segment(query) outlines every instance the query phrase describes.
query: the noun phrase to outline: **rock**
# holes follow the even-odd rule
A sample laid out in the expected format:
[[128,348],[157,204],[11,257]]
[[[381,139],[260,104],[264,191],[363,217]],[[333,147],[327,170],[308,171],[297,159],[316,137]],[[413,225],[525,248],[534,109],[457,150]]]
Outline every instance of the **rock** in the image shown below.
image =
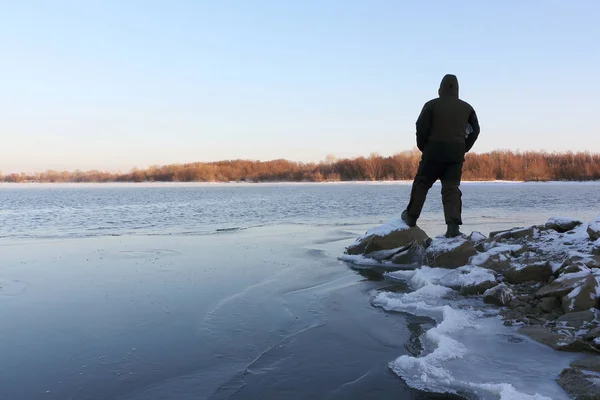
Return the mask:
[[513,291],[505,284],[503,283],[485,291],[483,295],[483,299],[485,303],[491,304],[499,306],[506,306],[512,302],[515,299]]
[[571,367],[591,371],[600,372],[600,356],[592,356],[583,359],[577,360],[571,363]]
[[481,242],[475,245],[475,248],[478,252],[482,253],[486,252],[489,248],[490,245],[491,244],[486,241],[482,242]]
[[524,305],[516,308],[516,310],[524,316],[529,317],[536,317],[541,316],[542,312],[529,304]]
[[531,281],[540,282],[546,282],[552,275],[552,268],[549,262],[539,262],[522,266],[518,265],[504,272],[504,277],[507,282],[517,284]]
[[593,373],[586,373],[586,371],[578,368],[566,368],[561,373],[557,381],[562,388],[573,398],[577,400],[596,400],[600,399],[600,385],[596,384],[598,380],[598,375]]
[[[600,268],[600,253],[594,253],[594,248],[591,249],[593,255],[590,258],[586,260],[585,264],[587,267],[591,269],[596,268]],[[598,251],[600,251],[600,240],[597,241],[598,247]]]
[[592,241],[595,241],[600,239],[600,216],[598,217],[597,217],[595,221],[593,221],[588,225],[587,232],[589,236]]
[[565,313],[572,312],[582,311],[597,307],[598,303],[596,292],[598,284],[593,275],[589,274],[584,278],[583,284],[579,285],[561,299],[563,309]]
[[545,297],[557,297],[561,298],[569,293],[575,288],[584,284],[587,276],[591,276],[591,274],[584,271],[576,273],[565,274],[556,279],[550,284],[544,286],[536,292],[536,297],[540,298]]
[[425,232],[418,227],[410,228],[400,219],[395,219],[374,228],[366,232],[366,234],[356,240],[355,243],[347,247],[346,254],[353,255],[363,254],[367,256],[371,253],[378,252],[385,250],[392,250],[397,249],[396,253],[402,249],[406,249],[413,245],[422,245],[428,238]]
[[541,343],[549,346],[556,350],[573,352],[586,351],[590,351],[595,352],[596,350],[589,344],[581,340],[562,332],[554,332],[542,325],[532,325],[530,326],[523,326],[519,331],[524,334]]
[[504,231],[498,231],[490,233],[490,238],[493,238],[497,240],[510,239],[521,239],[530,238],[534,236],[537,229],[534,227],[529,227],[527,228],[514,228],[510,230]]
[[526,244],[527,245],[520,246],[520,248],[516,247],[518,246],[513,246],[513,248],[511,251],[511,256],[516,257],[520,257],[531,258],[538,257],[535,247],[531,247],[530,245]]
[[[506,234],[512,230],[502,230],[500,231],[494,231],[490,232],[489,238],[493,238]],[[518,227],[520,228],[512,228],[515,229],[522,229],[522,227]]]
[[496,276],[492,271],[482,268],[474,266],[463,266],[445,275],[440,279],[439,284],[457,290],[461,295],[465,296],[481,294],[487,290],[497,285]]
[[392,249],[384,250],[374,251],[368,254],[368,257],[378,261],[382,261],[390,259],[396,255],[396,254],[408,251],[412,246],[407,246],[409,247],[401,247]]
[[600,327],[597,327],[590,330],[584,334],[584,340],[589,341],[594,341],[595,344],[597,348],[600,340]]
[[456,268],[467,265],[471,257],[477,253],[472,242],[461,237],[451,238],[452,239],[440,238],[435,239],[426,250],[426,261],[428,265],[432,267],[449,268]]
[[[600,255],[594,255],[593,253],[593,249],[596,243],[590,243],[591,248],[589,250],[591,254],[585,254],[581,253],[577,254],[572,254],[566,259],[564,261],[560,268],[556,271],[554,275],[573,272],[577,272],[576,267],[582,270],[594,268],[600,268]],[[600,246],[600,239],[598,243]],[[569,268],[569,270],[565,269]]]
[[566,343],[571,339],[568,335],[564,334],[556,334],[546,327],[540,326],[525,326],[519,329],[520,332],[543,344],[545,344],[555,349],[559,347],[558,343]]
[[554,230],[558,232],[563,233],[567,232],[575,228],[580,225],[582,225],[581,221],[569,218],[561,217],[551,217],[545,225],[546,228]]
[[514,309],[522,308],[527,306],[527,303],[515,297],[513,297],[513,299],[508,305],[509,308]]
[[423,261],[425,252],[425,248],[421,245],[413,244],[413,245],[402,251],[395,254],[391,259],[392,263],[396,264],[413,265],[421,265]]
[[502,245],[500,246],[494,247],[485,252],[474,255],[469,261],[470,264],[475,265],[498,272],[503,272],[511,268],[511,255],[516,251],[522,250],[523,246],[517,245]]
[[503,272],[511,268],[511,259],[507,254],[503,253],[496,254],[486,255],[484,259],[482,256],[479,260],[486,260],[480,263],[480,261],[476,260],[473,263],[473,259],[469,261],[476,265],[492,270],[496,272]]
[[600,239],[599,239],[595,241],[591,251],[593,255],[600,255]]
[[580,329],[591,324],[594,320],[595,316],[593,312],[589,310],[577,312],[569,312],[559,317],[556,321],[562,325],[573,328]]
[[583,271],[582,265],[577,263],[575,264],[570,264],[564,263],[556,272],[557,276],[559,275],[575,273],[579,273],[579,272]]
[[540,300],[540,302],[537,307],[539,307],[542,312],[546,313],[550,313],[561,306],[560,302],[558,298],[552,297],[545,297]]

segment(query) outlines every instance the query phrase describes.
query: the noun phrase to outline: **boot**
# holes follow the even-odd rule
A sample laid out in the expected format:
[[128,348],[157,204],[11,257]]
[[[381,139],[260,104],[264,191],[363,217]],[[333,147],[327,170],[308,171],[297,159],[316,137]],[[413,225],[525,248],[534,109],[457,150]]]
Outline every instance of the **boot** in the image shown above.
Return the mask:
[[410,227],[416,227],[416,219],[408,215],[407,210],[404,210],[401,215],[402,220]]
[[453,238],[459,236],[463,235],[462,234],[459,229],[459,225],[454,223],[451,223],[447,225],[447,231],[445,235],[446,238]]

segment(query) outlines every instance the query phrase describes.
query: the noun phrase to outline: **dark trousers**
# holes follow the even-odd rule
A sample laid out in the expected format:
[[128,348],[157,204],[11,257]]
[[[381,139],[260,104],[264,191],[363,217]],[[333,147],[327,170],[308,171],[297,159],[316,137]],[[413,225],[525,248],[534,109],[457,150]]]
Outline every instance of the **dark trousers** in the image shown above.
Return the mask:
[[407,214],[415,220],[419,218],[429,190],[439,178],[443,187],[441,191],[446,224],[454,223],[460,225],[462,224],[462,194],[459,188],[462,174],[463,162],[453,163],[447,163],[432,161],[423,161],[422,159],[413,183],[410,200],[407,209]]

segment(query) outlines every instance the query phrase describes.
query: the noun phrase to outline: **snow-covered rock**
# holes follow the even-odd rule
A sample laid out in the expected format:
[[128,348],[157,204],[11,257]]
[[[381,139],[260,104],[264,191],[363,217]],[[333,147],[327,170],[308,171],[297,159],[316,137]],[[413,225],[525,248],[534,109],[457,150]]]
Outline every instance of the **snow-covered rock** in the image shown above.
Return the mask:
[[406,250],[413,246],[423,246],[428,239],[427,235],[424,231],[417,227],[410,228],[400,219],[393,219],[381,225],[371,229],[362,236],[357,239],[353,244],[347,247],[346,254],[353,255],[362,254],[369,257],[372,253],[374,258],[380,261],[391,258],[396,254]]
[[478,253],[471,241],[462,237],[457,237],[455,238],[438,238],[434,239],[430,246],[426,249],[425,258],[428,265],[433,267],[450,268],[456,268],[467,265],[471,257]]
[[587,232],[589,236],[590,239],[594,241],[600,239],[600,216],[593,221],[589,224],[587,228]]
[[502,260],[509,260],[512,255],[522,250],[523,246],[519,244],[497,244],[497,243],[487,250],[487,251],[479,253],[475,255],[471,258],[470,263],[476,265],[483,266],[489,261],[490,257],[497,255],[502,255]]
[[424,257],[425,250],[423,246],[419,245],[413,245],[397,253],[391,258],[391,262],[395,264],[408,265],[421,265]]
[[510,269],[507,270],[503,273],[506,281],[510,283],[517,284],[533,281],[538,282],[546,282],[552,275],[552,268],[549,262],[545,262],[541,261],[523,265],[521,264],[513,264]]
[[592,308],[596,308],[598,304],[597,294],[598,284],[593,275],[589,274],[579,282],[582,282],[561,299],[563,309],[566,313],[571,312],[575,312],[588,310]]
[[572,273],[562,275],[549,284],[542,287],[535,293],[535,296],[539,298],[548,297],[557,297],[562,298],[571,292],[576,288],[585,284],[588,277],[594,277],[589,270],[587,271],[583,271]]
[[508,230],[502,231],[490,232],[490,238],[497,240],[520,239],[524,239],[532,237],[537,234],[539,228],[535,227],[530,227],[526,228],[516,228]]
[[575,399],[600,399],[600,371],[590,371],[578,368],[567,368],[562,371],[557,381],[561,387]]
[[556,231],[562,233],[572,230],[578,226],[582,225],[582,222],[578,220],[565,217],[551,217],[545,225],[546,228],[555,230]]
[[592,249],[592,254],[595,255],[600,255],[600,239],[597,239],[594,243]]

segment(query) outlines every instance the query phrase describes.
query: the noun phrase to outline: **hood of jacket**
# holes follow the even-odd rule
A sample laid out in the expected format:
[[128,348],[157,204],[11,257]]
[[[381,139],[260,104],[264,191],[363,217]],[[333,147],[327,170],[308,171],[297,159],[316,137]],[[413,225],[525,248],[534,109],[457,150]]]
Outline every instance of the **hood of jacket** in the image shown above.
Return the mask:
[[443,78],[440,84],[440,87],[438,91],[439,96],[450,96],[458,98],[459,94],[459,87],[458,80],[456,76],[451,74],[446,74]]

